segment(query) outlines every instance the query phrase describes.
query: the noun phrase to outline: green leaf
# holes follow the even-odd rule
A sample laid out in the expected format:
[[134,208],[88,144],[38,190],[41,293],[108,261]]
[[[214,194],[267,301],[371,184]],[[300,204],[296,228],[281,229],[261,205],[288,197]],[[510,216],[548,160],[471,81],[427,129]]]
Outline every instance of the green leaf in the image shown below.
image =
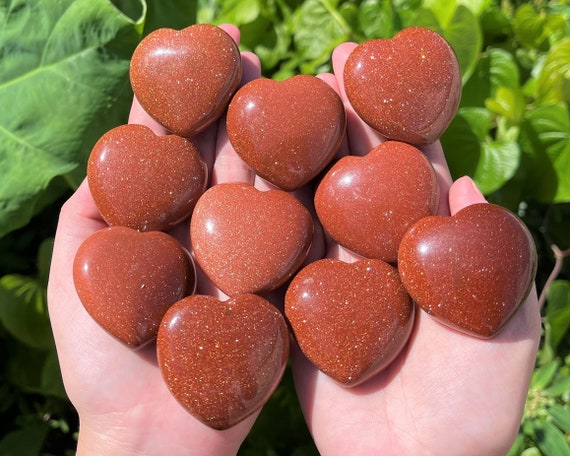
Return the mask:
[[550,325],[550,335],[552,347],[555,351],[559,344],[566,336],[570,327],[570,282],[563,280],[556,280],[551,285],[547,293],[547,301],[545,317]]
[[465,175],[473,176],[476,170],[481,154],[481,142],[486,136],[490,117],[486,109],[472,108],[460,108],[460,109],[442,136],[441,141],[448,165],[454,179],[458,178]]
[[[186,0],[145,0],[140,2],[147,5],[147,10],[146,14],[142,13],[142,17],[144,17],[144,33],[145,35],[156,29],[166,27],[176,29],[181,29],[186,27],[195,23],[197,19],[197,2]],[[131,0],[122,0],[123,3],[131,4],[139,2]]]
[[38,0],[33,2],[15,1],[0,5],[0,23],[4,24],[0,32],[0,106],[9,107],[0,111],[0,236],[26,224],[32,215],[39,196],[54,177],[67,174],[84,163],[89,150],[85,148],[83,137],[87,131],[93,131],[93,124],[101,113],[112,106],[128,84],[128,72],[130,56],[140,37],[136,30],[141,27],[107,0]]
[[540,103],[544,104],[549,103],[563,102],[570,103],[570,38],[566,38],[553,46],[547,55],[536,85],[537,95]]
[[519,145],[515,142],[486,141],[481,144],[481,155],[475,171],[472,177],[483,194],[489,194],[497,190],[513,177],[519,165],[520,155]]
[[227,0],[220,4],[220,8],[216,10],[210,19],[218,24],[229,23],[239,26],[252,22],[258,18],[261,10],[260,0],[250,0],[246,1],[240,0]]
[[554,379],[549,387],[544,390],[549,395],[553,397],[559,397],[569,392],[570,390],[570,376],[561,376]]
[[395,16],[391,0],[364,0],[360,6],[359,11],[359,23],[364,34],[367,39],[380,38],[390,38],[396,33],[395,22]]
[[566,104],[559,103],[540,106],[528,113],[522,126],[520,142],[524,155],[524,168],[527,173],[527,178],[528,193],[540,201],[559,203],[570,201],[570,144],[570,113]]
[[533,422],[533,436],[536,444],[543,454],[547,455],[566,456],[570,456],[570,448],[567,443],[563,434],[552,424],[546,421],[539,421],[537,420]]
[[49,351],[42,368],[40,381],[40,385],[37,391],[43,395],[48,396],[52,396],[67,399],[67,396],[63,382],[56,350],[55,349]]
[[513,22],[513,29],[517,38],[524,48],[525,47],[531,49],[538,49],[545,41],[547,37],[546,20],[546,16],[535,11],[534,7],[528,4],[523,4],[516,10]]
[[543,455],[538,448],[534,447],[530,447],[521,452],[520,455],[518,453],[515,455],[512,456],[543,456]]
[[464,83],[471,75],[475,68],[478,61],[482,45],[482,33],[477,19],[470,9],[460,4],[454,12],[450,22],[444,29],[443,37],[450,43],[456,54],[460,66],[462,77]]
[[38,279],[13,274],[4,276],[0,280],[0,321],[10,334],[18,340],[32,347],[43,349],[53,347],[53,339],[47,311],[47,302],[45,285],[39,283]]
[[470,10],[474,15],[479,16],[485,12],[492,5],[493,1],[491,0],[457,0],[457,4],[464,6]]
[[511,124],[516,125],[520,124],[523,118],[525,107],[525,101],[520,90],[510,88],[501,86],[496,89],[495,98],[486,100],[485,104],[488,109],[499,116],[502,116],[509,120]]
[[49,429],[48,423],[38,425],[38,424],[25,427],[9,433],[0,440],[0,456],[36,456],[40,454],[43,445]]
[[514,442],[506,456],[520,456],[521,453],[525,447],[525,435],[519,432],[516,437]]
[[496,48],[492,48],[487,51],[487,56],[490,60],[489,71],[489,75],[493,90],[503,87],[511,88],[516,90],[520,88],[520,75],[518,67],[512,54],[502,49]]
[[553,422],[559,429],[568,434],[570,434],[570,409],[558,404],[554,404],[548,408],[548,412],[553,419]]
[[450,22],[456,10],[456,1],[454,0],[451,1],[447,0],[423,0],[422,7],[432,12],[437,21],[444,30]]
[[550,383],[553,379],[557,372],[560,366],[560,359],[555,359],[543,365],[536,368],[533,373],[530,384],[531,388],[542,390],[546,388]]
[[329,66],[322,67],[329,62],[331,53],[336,46],[350,38],[351,30],[348,24],[337,8],[338,0],[306,0],[296,12],[293,25],[294,33],[294,45],[301,62],[301,72],[307,74],[315,74],[331,67]]

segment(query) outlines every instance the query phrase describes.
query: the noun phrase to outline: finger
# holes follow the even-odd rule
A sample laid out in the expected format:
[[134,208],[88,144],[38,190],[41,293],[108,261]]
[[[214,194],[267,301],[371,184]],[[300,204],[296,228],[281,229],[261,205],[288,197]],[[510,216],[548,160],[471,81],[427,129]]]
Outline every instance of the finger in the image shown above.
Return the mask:
[[439,198],[437,215],[449,215],[449,190],[453,182],[440,141],[436,141],[435,143],[419,148],[426,156],[434,168],[437,178],[438,192]]
[[[238,155],[229,140],[225,126],[225,116],[220,122],[217,135],[215,157],[212,173],[211,185],[227,182],[241,182],[253,185],[255,181],[255,174],[247,164]],[[243,67],[241,84],[242,86],[253,80],[261,77],[261,64],[259,58],[254,54],[250,52],[244,52],[242,55],[242,63]]]
[[373,148],[386,140],[383,136],[365,123],[357,114],[352,107],[347,97],[344,85],[344,68],[347,60],[350,54],[358,44],[349,42],[337,46],[333,52],[332,59],[333,70],[338,83],[339,92],[344,104],[347,116],[347,136],[349,149],[351,155],[357,155],[361,156],[366,154]]
[[155,134],[160,136],[165,135],[169,133],[167,129],[157,121],[150,116],[143,108],[140,104],[136,96],[133,99],[133,100],[128,120],[128,124],[137,124],[144,125],[151,129]]
[[473,204],[486,202],[484,197],[471,178],[467,176],[465,176],[456,180],[451,187],[449,191],[449,206],[451,215],[455,214],[462,209]]
[[[338,83],[338,81],[334,74],[330,73],[322,73],[317,75],[317,77],[329,85],[339,96],[342,101],[341,89]],[[349,154],[349,146],[347,134],[345,130],[341,144],[335,155],[334,160],[337,160]],[[343,103],[344,106],[344,100]],[[345,112],[346,115],[346,109]]]

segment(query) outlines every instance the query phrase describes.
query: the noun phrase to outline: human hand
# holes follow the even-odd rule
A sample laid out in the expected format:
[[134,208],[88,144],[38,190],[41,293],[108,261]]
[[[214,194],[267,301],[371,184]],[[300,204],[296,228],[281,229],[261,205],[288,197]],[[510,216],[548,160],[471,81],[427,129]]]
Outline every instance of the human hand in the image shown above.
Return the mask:
[[[358,386],[344,387],[316,369],[297,348],[293,349],[292,364],[298,396],[308,425],[319,451],[324,455],[342,455],[346,454],[373,455],[499,455],[507,453],[518,430],[540,337],[540,314],[534,287],[526,301],[497,336],[489,340],[482,340],[462,334],[443,326],[424,312],[418,310],[409,342],[397,358],[383,371]],[[347,101],[342,78],[344,65],[350,52],[356,45],[352,43],[345,43],[336,48],[332,58],[334,73],[321,75],[341,96],[345,102],[348,118],[346,153],[363,155],[384,140],[357,116]],[[485,201],[469,177],[452,182],[441,146],[438,142],[422,149],[436,170],[440,189],[439,215],[454,214],[467,205]],[[328,239],[327,256],[351,262],[361,258]]]
[[[248,433],[256,417],[256,413],[230,429],[223,431],[213,430],[190,415],[173,397],[163,381],[157,362],[155,343],[135,351],[108,334],[91,318],[82,305],[75,290],[72,271],[75,254],[81,243],[93,233],[106,227],[93,201],[86,180],[77,191],[62,208],[55,241],[48,290],[49,311],[63,378],[67,393],[79,415],[80,423],[78,454],[195,455],[224,455],[235,454]],[[228,181],[254,182],[254,176],[235,154],[229,145],[222,118],[218,123],[197,136],[195,140],[209,168],[212,184]],[[146,125],[159,135],[168,133],[163,127],[149,117],[135,99],[128,122]],[[257,56],[245,52],[242,56],[244,68],[243,82],[260,77],[260,66]],[[199,272],[197,292],[225,298],[206,277]],[[189,248],[188,221],[174,228],[172,234]],[[222,26],[238,43],[240,33],[234,26]]]

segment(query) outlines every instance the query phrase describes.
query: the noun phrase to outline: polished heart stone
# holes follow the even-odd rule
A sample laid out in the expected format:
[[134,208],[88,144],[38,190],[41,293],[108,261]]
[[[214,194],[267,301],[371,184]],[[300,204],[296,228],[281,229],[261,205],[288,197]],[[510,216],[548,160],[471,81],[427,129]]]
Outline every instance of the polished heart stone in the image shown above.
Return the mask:
[[207,167],[197,148],[191,141],[175,135],[157,136],[146,126],[130,124],[117,127],[104,134],[95,145],[89,158],[87,172],[89,187],[96,205],[102,216],[109,225],[120,225],[143,231],[166,230],[172,227],[190,215],[198,199],[205,190],[207,182]]
[[396,262],[400,242],[407,229],[420,218],[433,214],[437,211],[439,197],[437,179],[434,169],[424,154],[409,144],[393,141],[388,141],[379,145],[363,157],[345,156],[335,163],[321,181],[315,194],[315,205],[317,214],[324,228],[336,242],[367,258],[381,259],[387,262]]
[[145,37],[136,48],[131,59],[130,74],[131,85],[136,97],[145,111],[170,131],[181,136],[190,137],[202,131],[214,122],[222,115],[241,80],[242,68],[240,52],[237,45],[229,35],[219,27],[207,24],[196,24],[178,31],[166,28],[155,30]]
[[256,79],[243,86],[236,94],[228,107],[227,120],[227,131],[231,144],[239,155],[256,173],[283,190],[292,191],[306,184],[326,167],[333,158],[341,143],[345,130],[346,116],[341,99],[333,89],[320,79],[306,75],[297,75],[283,81],[275,81],[268,79]]
[[483,338],[489,338],[495,335],[515,312],[528,294],[533,282],[536,268],[536,251],[532,237],[526,227],[513,213],[497,205],[482,203],[466,207],[452,217],[434,216],[421,219],[407,232],[400,246],[398,264],[403,283],[410,294],[420,307],[441,322],[466,333]]
[[81,302],[91,317],[109,333],[131,347],[139,347],[155,339],[161,319],[170,306],[184,297],[194,292],[196,280],[194,265],[187,251],[172,237],[162,232],[139,232],[126,227],[108,227],[93,234],[82,243],[75,257],[73,269],[74,283]]
[[309,264],[296,275],[287,289],[285,300],[285,313],[300,349],[313,364],[327,375],[346,386],[353,386],[363,382],[383,369],[397,356],[405,345],[410,335],[414,318],[414,306],[401,281],[395,268],[380,260],[361,260],[351,264],[332,259],[323,259]]
[[210,427],[217,429],[228,429],[261,408],[273,392],[281,379],[288,358],[289,342],[288,329],[281,313],[266,300],[254,294],[242,294],[222,303],[211,296],[194,295],[180,301],[170,308],[163,320],[157,337],[157,352],[159,365],[164,379],[173,396],[195,417]]
[[214,186],[207,190],[197,203],[190,223],[190,235],[195,258],[206,274],[218,288],[230,296],[241,293],[263,293],[277,288],[288,280],[304,262],[312,241],[313,225],[310,213],[294,196],[281,190],[259,191],[250,185],[242,183],[225,183]]
[[450,123],[457,109],[461,95],[461,73],[455,53],[447,41],[434,31],[419,27],[412,27],[403,30],[391,39],[375,39],[364,42],[354,49],[347,60],[344,71],[344,83],[347,96],[352,106],[363,120],[387,138],[424,146],[437,140]]

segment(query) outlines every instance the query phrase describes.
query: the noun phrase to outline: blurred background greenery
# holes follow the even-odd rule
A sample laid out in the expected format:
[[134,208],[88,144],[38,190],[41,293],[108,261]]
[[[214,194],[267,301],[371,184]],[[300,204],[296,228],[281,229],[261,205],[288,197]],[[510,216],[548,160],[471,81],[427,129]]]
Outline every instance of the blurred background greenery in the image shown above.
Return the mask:
[[[339,42],[390,37],[405,26],[420,25],[436,29],[453,45],[461,65],[464,89],[460,108],[442,141],[453,176],[472,175],[489,200],[515,211],[531,230],[539,251],[537,286],[544,306],[542,340],[520,430],[510,455],[570,456],[570,272],[565,258],[570,254],[570,11],[567,1],[465,0],[85,0],[0,0],[0,422],[0,455],[74,455],[78,421],[62,385],[47,312],[46,287],[52,244],[59,208],[84,177],[86,160],[95,141],[107,130],[126,121],[132,95],[128,79],[129,56],[144,34],[159,27],[182,28],[195,22],[234,23],[242,29],[242,49],[252,50],[260,56],[264,75],[280,80],[298,73],[313,74],[330,70],[330,53]],[[263,412],[239,454],[247,455],[316,455],[298,407],[289,371]]]

